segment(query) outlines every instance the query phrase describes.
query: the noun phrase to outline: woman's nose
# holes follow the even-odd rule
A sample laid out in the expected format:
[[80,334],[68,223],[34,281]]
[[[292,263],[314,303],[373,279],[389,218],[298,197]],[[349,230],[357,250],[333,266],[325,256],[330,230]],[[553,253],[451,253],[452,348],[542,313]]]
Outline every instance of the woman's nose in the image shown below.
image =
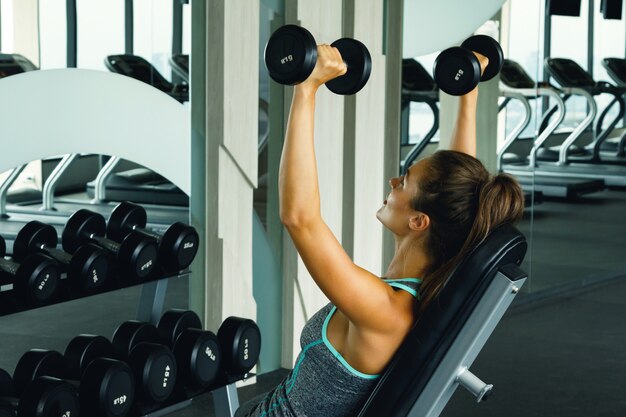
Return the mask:
[[394,177],[389,180],[389,183],[392,189],[396,187],[398,185],[399,181],[397,177]]

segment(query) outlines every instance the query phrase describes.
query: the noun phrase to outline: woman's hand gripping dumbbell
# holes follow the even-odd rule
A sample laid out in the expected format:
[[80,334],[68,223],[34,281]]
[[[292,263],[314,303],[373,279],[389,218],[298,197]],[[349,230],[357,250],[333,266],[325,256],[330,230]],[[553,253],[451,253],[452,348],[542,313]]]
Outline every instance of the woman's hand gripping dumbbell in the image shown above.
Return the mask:
[[[285,25],[274,32],[267,43],[265,50],[265,61],[270,77],[276,82],[286,85],[294,85],[305,81],[312,73],[318,60],[319,49],[325,45],[319,47],[311,33],[302,27],[294,25]],[[357,40],[347,38],[343,38],[333,42],[330,46],[337,49],[345,65],[345,69],[341,76],[332,79],[325,83],[328,89],[337,94],[346,95],[355,94],[363,88],[368,81],[371,71],[371,57],[366,46]]]
[[497,41],[489,36],[481,35],[475,35],[464,41],[460,47],[452,47],[441,52],[435,60],[433,72],[435,81],[441,90],[449,94],[458,96],[466,94],[473,90],[480,82],[490,80],[498,74],[503,64],[503,51]]

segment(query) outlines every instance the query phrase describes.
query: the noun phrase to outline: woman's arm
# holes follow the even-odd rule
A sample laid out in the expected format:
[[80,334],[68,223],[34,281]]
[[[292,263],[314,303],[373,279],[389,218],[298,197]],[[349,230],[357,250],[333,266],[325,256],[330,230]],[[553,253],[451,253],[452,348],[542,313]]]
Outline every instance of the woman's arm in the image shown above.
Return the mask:
[[335,48],[324,45],[318,47],[318,59],[315,69],[308,79],[295,87],[281,160],[279,175],[279,191],[280,217],[313,279],[324,293],[353,324],[375,331],[391,330],[389,317],[398,307],[393,301],[394,293],[391,287],[374,275],[354,264],[323,220],[320,211],[320,198],[314,144],[314,128],[315,94],[323,83],[344,73],[346,69],[339,53]]
[[[476,115],[478,96],[478,86],[475,89],[460,97],[459,104],[459,108],[450,146],[450,150],[453,150],[465,153],[475,157],[476,155]],[[478,53],[474,53],[478,59],[481,66],[481,75],[488,64],[488,59],[484,56]]]

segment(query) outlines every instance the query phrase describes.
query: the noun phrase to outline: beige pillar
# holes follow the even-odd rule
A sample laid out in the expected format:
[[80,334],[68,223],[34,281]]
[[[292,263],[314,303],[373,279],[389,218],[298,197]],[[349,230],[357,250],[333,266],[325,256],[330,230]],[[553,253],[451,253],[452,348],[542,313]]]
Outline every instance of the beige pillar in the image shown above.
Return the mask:
[[13,47],[13,51],[22,55],[29,59],[38,67],[40,63],[39,56],[38,20],[39,18],[38,7],[38,0],[20,0],[13,2],[14,42]]
[[[205,181],[192,179],[192,220],[204,225],[205,248],[204,283],[192,281],[192,305],[196,306],[200,298],[204,298],[205,319],[208,328],[216,329],[225,317],[233,315],[256,318],[256,307],[252,291],[252,219],[253,205],[252,192],[257,183],[258,77],[255,70],[258,66],[259,16],[259,0],[212,0],[207,2],[205,10],[206,22],[198,23],[207,29],[204,53],[192,55],[192,70],[202,70],[202,65],[194,63],[198,59],[204,59],[204,101],[206,114],[204,123],[197,120],[201,115],[194,111],[192,115],[194,135],[192,176],[203,175]],[[193,295],[196,289],[203,291],[203,297]],[[198,90],[194,88],[191,100],[201,100],[193,95]],[[194,2],[191,7],[204,8]],[[197,127],[204,128],[204,132],[196,132]],[[199,150],[205,154],[195,154]],[[205,144],[199,143],[204,138]]]

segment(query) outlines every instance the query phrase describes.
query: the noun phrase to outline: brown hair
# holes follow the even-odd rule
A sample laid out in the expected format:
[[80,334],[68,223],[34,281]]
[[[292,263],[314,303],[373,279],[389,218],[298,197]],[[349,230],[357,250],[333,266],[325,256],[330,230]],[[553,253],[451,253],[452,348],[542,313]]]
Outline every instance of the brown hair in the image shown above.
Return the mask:
[[504,223],[514,223],[522,217],[524,206],[524,197],[520,187],[516,180],[508,174],[491,175],[479,160],[467,154],[455,151],[438,151],[429,158],[424,167],[423,173],[418,180],[418,193],[411,203],[413,209],[427,214],[431,220],[427,240],[427,248],[432,262],[426,272],[422,286],[420,300],[416,305],[417,317],[435,297],[453,270],[466,254],[480,243],[494,227]]

